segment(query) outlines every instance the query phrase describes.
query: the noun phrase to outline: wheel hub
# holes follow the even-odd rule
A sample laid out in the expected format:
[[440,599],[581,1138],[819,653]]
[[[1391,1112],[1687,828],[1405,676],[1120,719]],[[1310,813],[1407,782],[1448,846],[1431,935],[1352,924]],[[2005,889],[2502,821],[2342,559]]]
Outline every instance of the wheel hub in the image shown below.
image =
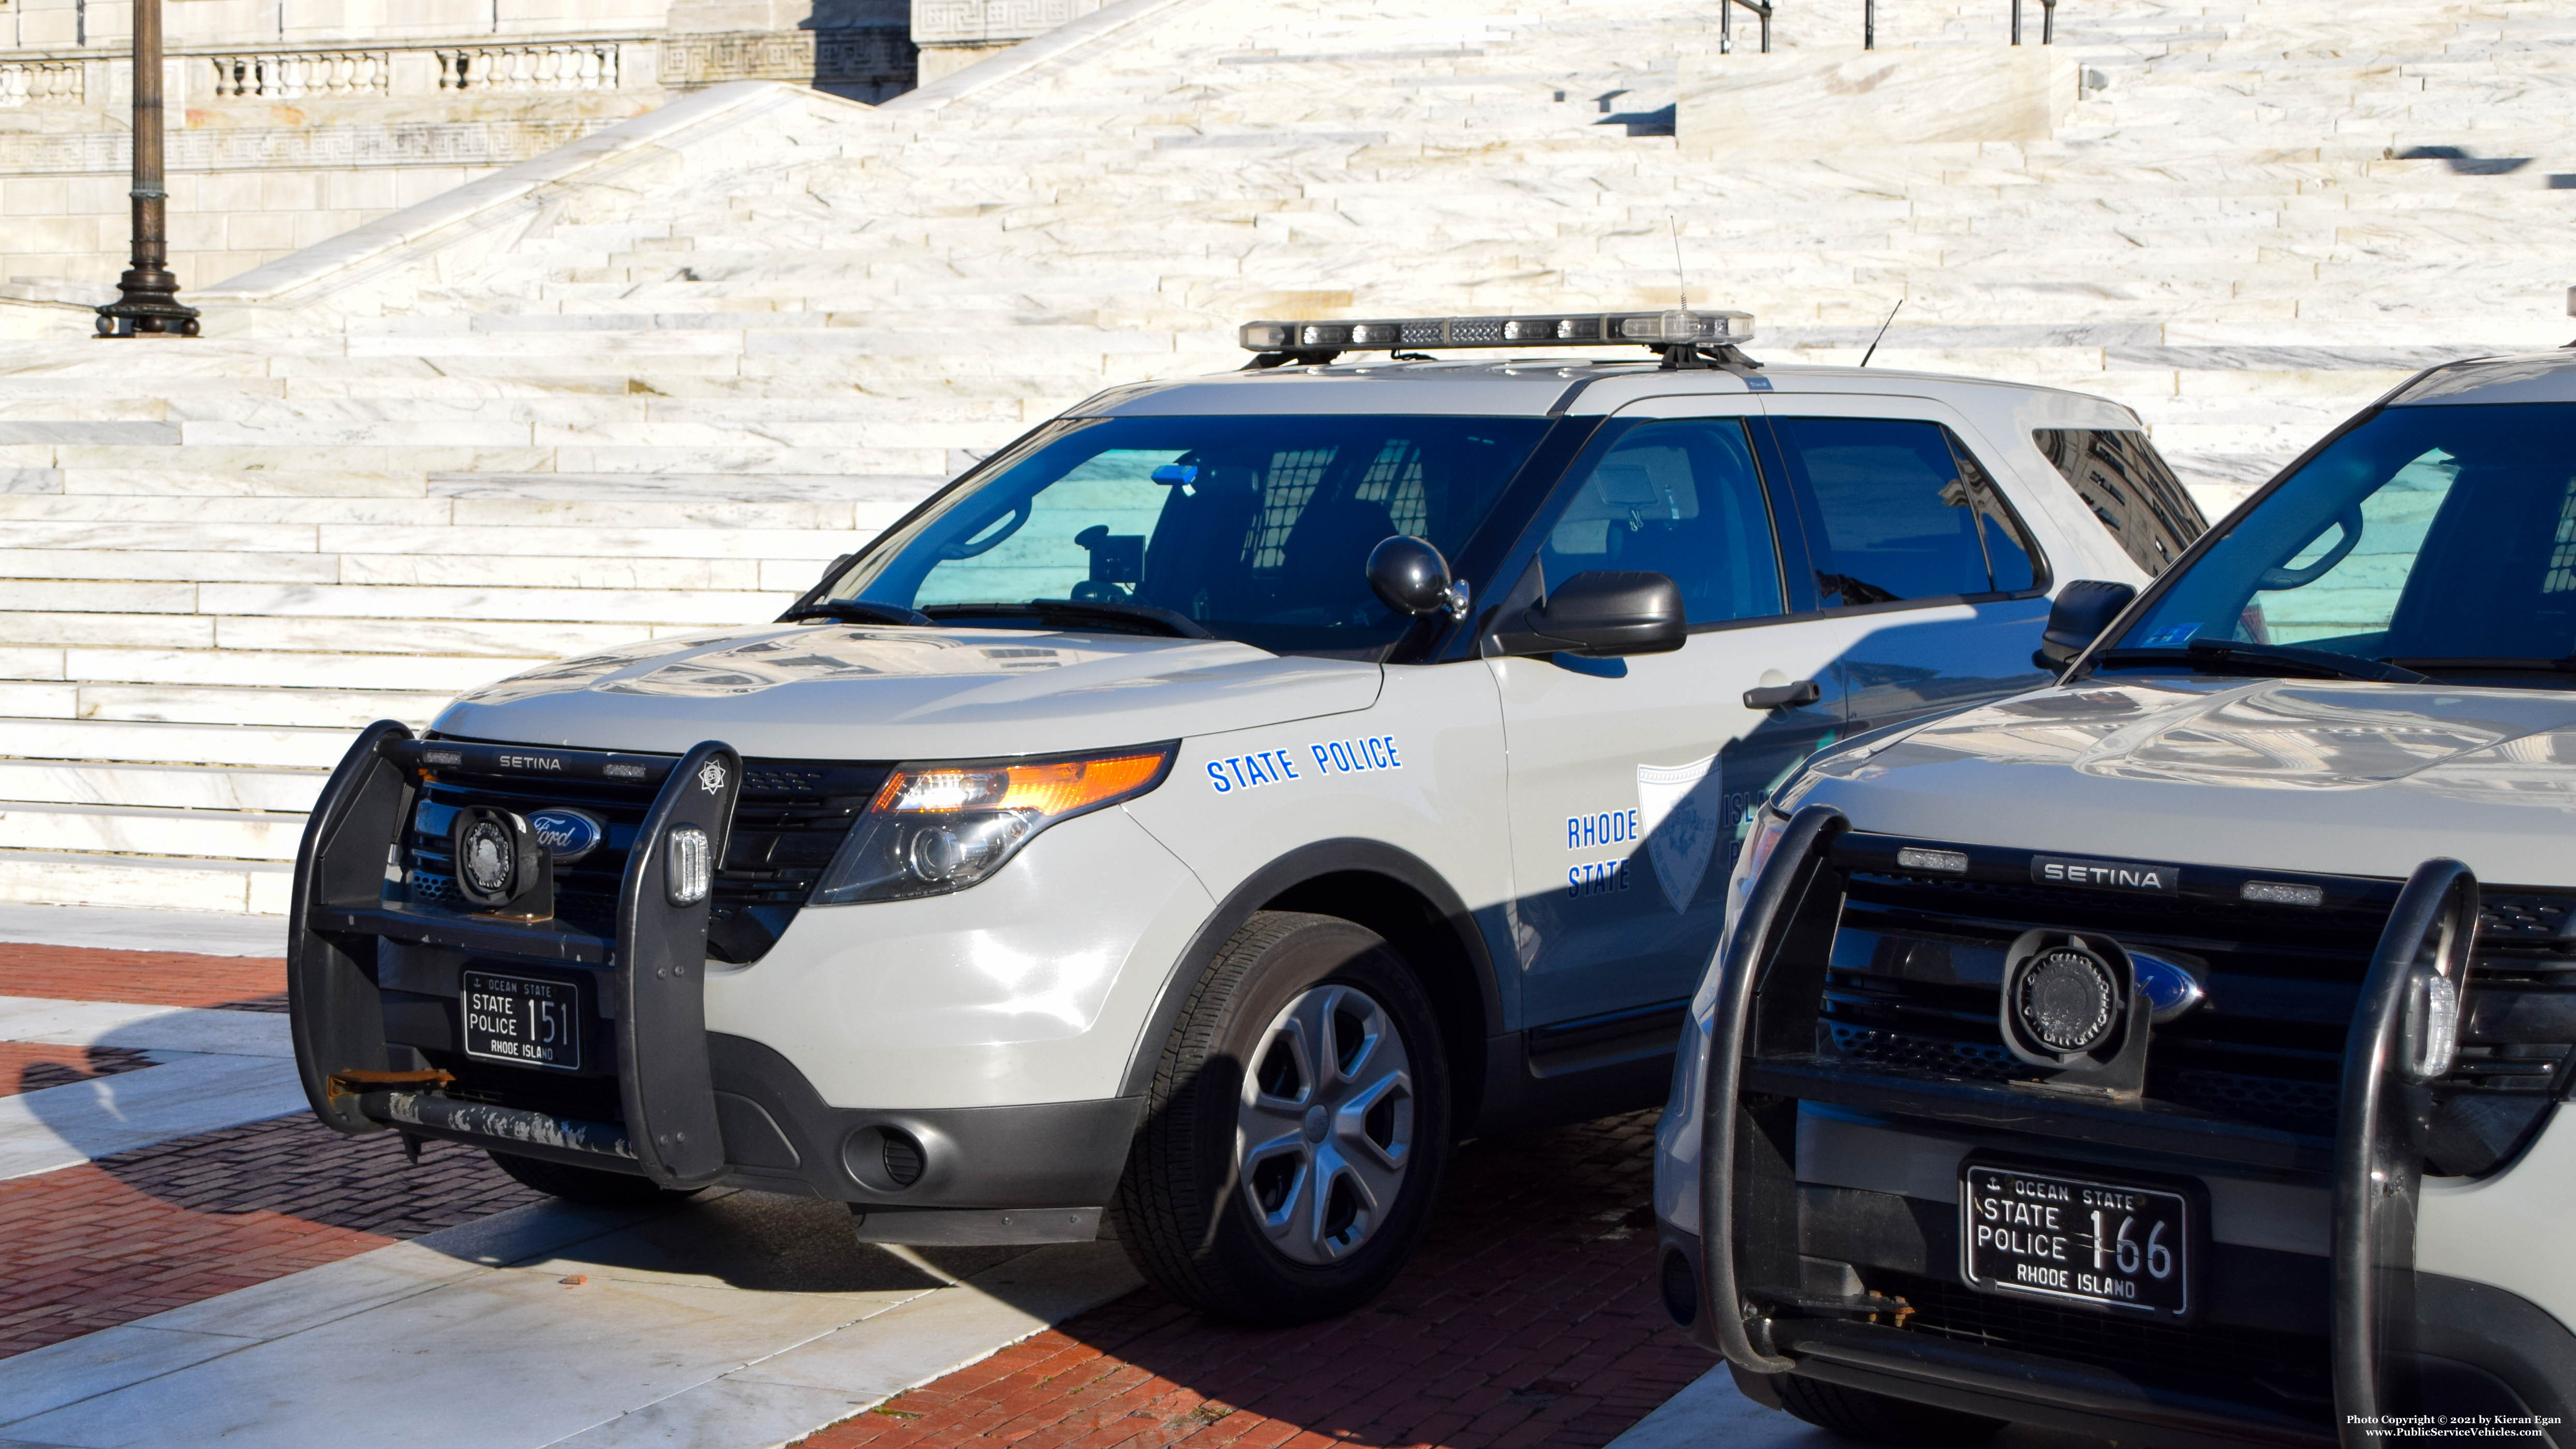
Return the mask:
[[1330,982],[1299,994],[1274,1017],[1252,1050],[1238,1111],[1237,1169],[1248,1207],[1273,1247],[1294,1261],[1323,1265],[1343,1258],[1369,1240],[1395,1205],[1411,1162],[1414,1094],[1406,1045],[1383,1007],[1359,989]]

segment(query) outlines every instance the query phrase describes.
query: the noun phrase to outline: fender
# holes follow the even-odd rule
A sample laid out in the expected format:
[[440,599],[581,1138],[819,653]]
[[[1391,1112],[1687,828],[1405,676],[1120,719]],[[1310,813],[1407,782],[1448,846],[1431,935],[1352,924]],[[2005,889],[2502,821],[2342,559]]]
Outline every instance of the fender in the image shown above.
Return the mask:
[[[1170,970],[1134,1047],[1118,1094],[1140,1097],[1150,1090],[1154,1068],[1189,993],[1212,956],[1258,910],[1304,883],[1334,874],[1363,873],[1384,877],[1417,893],[1436,912],[1468,960],[1479,998],[1482,1034],[1489,1041],[1505,1032],[1499,979],[1494,959],[1470,909],[1434,867],[1408,852],[1372,839],[1340,838],[1309,843],[1271,861],[1235,886],[1201,925]],[[1453,1088],[1461,1097],[1461,1123],[1473,1119],[1470,1101],[1483,1081],[1471,1062],[1455,1063]]]

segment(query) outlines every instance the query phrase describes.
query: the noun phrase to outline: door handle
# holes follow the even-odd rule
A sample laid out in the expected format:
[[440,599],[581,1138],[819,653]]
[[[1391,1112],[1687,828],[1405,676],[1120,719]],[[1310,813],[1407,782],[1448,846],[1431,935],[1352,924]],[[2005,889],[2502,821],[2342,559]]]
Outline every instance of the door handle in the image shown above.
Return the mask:
[[1808,679],[1784,685],[1749,689],[1743,695],[1744,706],[1751,710],[1768,710],[1811,705],[1823,698],[1819,681]]

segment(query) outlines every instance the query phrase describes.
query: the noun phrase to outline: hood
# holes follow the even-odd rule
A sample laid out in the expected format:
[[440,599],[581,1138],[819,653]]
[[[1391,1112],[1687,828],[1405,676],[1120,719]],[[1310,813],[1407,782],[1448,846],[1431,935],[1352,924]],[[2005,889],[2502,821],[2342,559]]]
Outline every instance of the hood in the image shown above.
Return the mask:
[[2097,680],[2004,701],[1940,719],[1884,745],[1819,762],[1794,802],[1835,804],[1862,830],[2143,861],[2402,878],[2428,857],[2457,857],[2490,884],[2576,885],[2576,692],[2331,682],[2170,680],[2108,684]]
[[1276,656],[1240,643],[1038,631],[809,625],[639,643],[539,668],[467,694],[443,711],[433,727],[453,737],[673,754],[714,738],[754,757],[896,760],[1020,755],[1108,747],[1232,730],[1366,708],[1378,695],[1382,672],[1371,662]]

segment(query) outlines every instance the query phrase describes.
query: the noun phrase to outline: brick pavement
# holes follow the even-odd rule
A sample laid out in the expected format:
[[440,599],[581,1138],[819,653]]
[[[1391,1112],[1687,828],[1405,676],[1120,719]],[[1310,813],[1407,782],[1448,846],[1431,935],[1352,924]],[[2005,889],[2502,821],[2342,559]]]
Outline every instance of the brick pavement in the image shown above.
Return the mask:
[[481,1151],[430,1142],[417,1169],[408,1165],[392,1133],[347,1139],[300,1115],[169,1142],[75,1167],[0,1182],[0,1357],[14,1354],[292,1273],[532,1201],[540,1196],[505,1177]]
[[186,1007],[284,1011],[286,986],[284,958],[257,958],[0,943],[0,995]]
[[[1215,1324],[1142,1290],[808,1438],[804,1449],[1143,1449],[1189,1442],[1193,1449],[1317,1449],[1346,1443],[1400,1449],[1597,1449],[1711,1366],[1665,1319],[1652,1284],[1654,1237],[1648,1210],[1652,1113],[1462,1148],[1422,1252],[1379,1304],[1340,1320],[1282,1331]],[[89,1164],[0,1183],[0,1357],[76,1336],[538,1199],[470,1149],[433,1142],[413,1169],[390,1135],[343,1139],[300,1115],[171,1142]],[[284,983],[281,960],[0,945],[0,994],[275,1010]],[[0,1054],[0,1075],[34,1085],[125,1066],[98,1051],[33,1047]]]
[[1597,1449],[1714,1364],[1665,1319],[1651,1279],[1655,1240],[1648,1208],[1652,1112],[1512,1140],[1474,1143],[1461,1151],[1423,1251],[1379,1304],[1342,1319],[1290,1330],[1251,1330],[1214,1323],[1143,1290],[805,1439],[800,1449],[1149,1449],[1186,1442],[1193,1449],[1312,1449],[1355,1444],[1390,1449]]
[[[10,1355],[339,1259],[537,1199],[475,1150],[429,1143],[418,1168],[408,1165],[392,1133],[344,1139],[302,1114],[176,1140],[68,1168],[0,1182],[0,1356]],[[284,1010],[283,960],[0,943],[0,995],[238,1010]],[[0,1043],[0,1096],[150,1065],[145,1054],[121,1049]]]

